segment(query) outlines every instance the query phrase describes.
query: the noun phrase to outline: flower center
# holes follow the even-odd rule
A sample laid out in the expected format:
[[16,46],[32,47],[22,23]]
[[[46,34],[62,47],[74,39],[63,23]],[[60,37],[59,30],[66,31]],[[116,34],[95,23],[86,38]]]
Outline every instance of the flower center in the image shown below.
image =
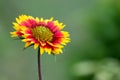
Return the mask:
[[47,28],[43,26],[37,26],[37,27],[32,29],[33,36],[37,39],[43,42],[50,41],[52,41],[53,37],[53,33]]

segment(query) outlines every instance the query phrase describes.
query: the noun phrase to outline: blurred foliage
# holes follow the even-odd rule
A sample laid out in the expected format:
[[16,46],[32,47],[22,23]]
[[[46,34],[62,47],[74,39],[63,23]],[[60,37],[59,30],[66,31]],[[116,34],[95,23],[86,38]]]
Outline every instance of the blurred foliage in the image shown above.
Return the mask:
[[114,59],[111,58],[111,59],[106,58],[106,59],[96,61],[94,60],[84,61],[77,63],[72,67],[71,72],[75,77],[76,75],[76,80],[120,80],[120,64],[118,60]]
[[[60,21],[60,22],[64,22],[66,25],[65,30],[69,31],[71,35],[71,43],[66,46],[63,50],[64,54],[55,56],[51,55],[49,56],[46,54],[41,57],[42,61],[42,66],[43,80],[120,80],[119,76],[120,60],[120,0],[49,0],[29,0],[31,1],[25,0],[9,0],[11,1],[5,0],[1,0],[0,3],[0,37],[1,35],[0,42],[0,80],[36,80],[38,79],[37,70],[37,57],[36,51],[33,50],[33,46],[25,50],[23,50],[24,43],[19,42],[21,41],[14,40],[11,38],[9,32],[13,30],[12,27],[12,22],[14,22],[16,17],[17,17],[22,14],[27,14],[29,15],[47,18],[54,17]],[[77,66],[77,68],[72,67],[76,65],[77,64],[76,63],[82,64],[84,66]]]

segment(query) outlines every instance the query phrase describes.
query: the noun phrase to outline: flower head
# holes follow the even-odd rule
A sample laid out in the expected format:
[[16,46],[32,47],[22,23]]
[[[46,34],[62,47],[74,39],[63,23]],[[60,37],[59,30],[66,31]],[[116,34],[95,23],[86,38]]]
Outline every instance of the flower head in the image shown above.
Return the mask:
[[13,22],[13,29],[14,27],[15,31],[11,32],[10,33],[12,37],[18,37],[23,40],[21,41],[26,43],[25,44],[24,48],[26,48],[32,45],[34,45],[34,49],[38,48],[39,46],[40,48],[40,54],[44,54],[42,53],[47,52],[49,54],[57,54],[62,53],[62,49],[66,43],[70,42],[69,33],[65,31],[60,31],[66,26],[62,24],[64,23],[57,22],[59,21],[57,20],[53,20],[53,18],[47,19],[40,18],[40,20],[38,17],[34,18],[32,16],[22,15],[17,18],[16,17],[16,22]]

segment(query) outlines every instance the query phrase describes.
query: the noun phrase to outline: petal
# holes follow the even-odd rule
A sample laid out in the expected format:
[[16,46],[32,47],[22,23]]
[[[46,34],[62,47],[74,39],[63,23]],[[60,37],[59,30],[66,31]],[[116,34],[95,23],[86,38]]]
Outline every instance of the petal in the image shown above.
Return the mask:
[[59,23],[57,19],[55,22],[54,20],[54,23],[59,29],[60,30],[64,28],[66,26],[62,24],[64,23]]
[[37,49],[39,45],[39,43],[35,43],[34,45],[34,49]]
[[42,55],[44,52],[44,48],[42,47],[40,47],[40,54]]
[[53,52],[54,55],[58,54],[63,53],[62,49],[60,48],[54,48],[52,52]]
[[51,54],[51,48],[45,48],[45,51],[49,54]]
[[49,21],[53,21],[54,18],[52,16]]
[[57,31],[54,35],[54,37],[64,37],[63,33],[59,31]]
[[47,43],[52,47],[64,48],[63,47],[63,46],[59,44],[55,44],[48,42]]
[[14,26],[18,26],[18,23],[14,22],[13,23]]
[[16,30],[15,32],[10,32],[12,38],[13,37],[17,37],[19,35],[16,34]]
[[23,47],[25,48],[29,47],[32,43],[30,42],[26,42],[25,46]]
[[65,31],[61,31],[62,33],[65,37],[69,37],[71,35],[69,33]]

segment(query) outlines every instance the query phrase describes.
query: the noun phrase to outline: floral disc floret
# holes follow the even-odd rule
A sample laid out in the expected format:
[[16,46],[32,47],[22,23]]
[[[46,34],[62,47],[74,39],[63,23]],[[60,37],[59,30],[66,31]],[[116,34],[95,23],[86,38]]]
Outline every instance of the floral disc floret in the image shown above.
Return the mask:
[[45,42],[50,41],[48,42],[52,41],[53,37],[53,33],[46,27],[42,26],[38,26],[38,27],[32,29],[33,36],[37,39],[42,42]]

